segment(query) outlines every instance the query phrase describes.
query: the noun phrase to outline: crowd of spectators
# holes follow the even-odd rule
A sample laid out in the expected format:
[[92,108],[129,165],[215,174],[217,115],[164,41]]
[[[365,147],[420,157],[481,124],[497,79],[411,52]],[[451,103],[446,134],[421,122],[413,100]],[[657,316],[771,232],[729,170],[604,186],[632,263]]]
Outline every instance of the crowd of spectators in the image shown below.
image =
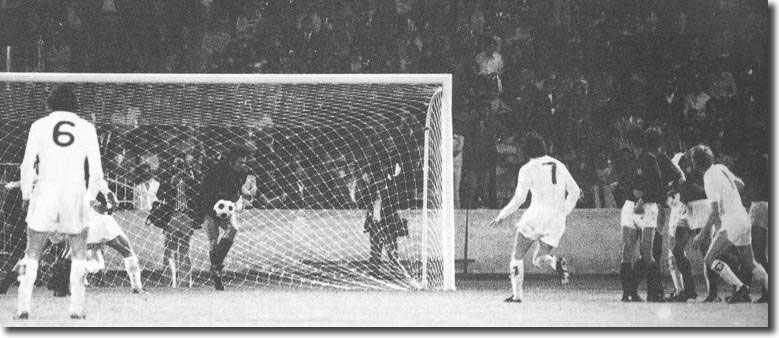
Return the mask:
[[620,202],[613,194],[624,126],[634,120],[664,129],[667,152],[679,151],[682,134],[695,133],[725,158],[737,158],[747,144],[769,143],[768,138],[749,143],[743,138],[769,126],[768,8],[766,2],[743,0],[590,0],[497,0],[368,0],[271,1],[265,0],[162,0],[22,1],[4,0],[0,16],[0,44],[13,46],[11,68],[22,71],[231,73],[453,73],[454,132],[463,137],[461,206],[497,208],[512,196],[516,170],[524,159],[515,151],[518,135],[537,129],[547,140],[552,155],[564,161],[586,193],[579,206],[612,207]]

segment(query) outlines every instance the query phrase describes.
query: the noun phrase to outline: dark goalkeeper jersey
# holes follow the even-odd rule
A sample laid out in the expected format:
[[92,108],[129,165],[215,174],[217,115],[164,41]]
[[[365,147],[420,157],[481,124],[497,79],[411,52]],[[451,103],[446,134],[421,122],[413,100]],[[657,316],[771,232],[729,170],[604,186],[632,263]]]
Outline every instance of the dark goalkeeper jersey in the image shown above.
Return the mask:
[[241,187],[246,180],[248,173],[237,173],[231,169],[228,163],[223,161],[218,163],[207,172],[201,184],[200,197],[201,201],[200,205],[202,214],[214,215],[213,207],[220,199],[229,200],[235,202],[239,200]]

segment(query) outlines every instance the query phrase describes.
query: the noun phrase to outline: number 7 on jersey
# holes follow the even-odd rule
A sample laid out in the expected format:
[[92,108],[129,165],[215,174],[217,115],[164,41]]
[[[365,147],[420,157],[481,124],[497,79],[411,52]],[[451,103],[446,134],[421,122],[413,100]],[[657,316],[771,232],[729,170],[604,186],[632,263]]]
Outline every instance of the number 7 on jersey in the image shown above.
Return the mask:
[[556,163],[554,162],[546,162],[541,165],[550,165],[551,167],[551,178],[552,184],[556,184],[557,183],[556,174]]

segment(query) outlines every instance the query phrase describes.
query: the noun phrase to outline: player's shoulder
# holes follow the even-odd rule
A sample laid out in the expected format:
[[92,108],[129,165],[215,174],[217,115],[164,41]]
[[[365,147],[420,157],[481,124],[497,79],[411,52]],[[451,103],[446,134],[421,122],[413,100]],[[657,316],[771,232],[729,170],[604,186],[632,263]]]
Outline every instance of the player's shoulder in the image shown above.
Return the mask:
[[704,179],[708,181],[709,180],[716,180],[724,178],[725,176],[719,174],[724,173],[727,168],[724,165],[720,164],[712,164],[705,172],[703,175]]

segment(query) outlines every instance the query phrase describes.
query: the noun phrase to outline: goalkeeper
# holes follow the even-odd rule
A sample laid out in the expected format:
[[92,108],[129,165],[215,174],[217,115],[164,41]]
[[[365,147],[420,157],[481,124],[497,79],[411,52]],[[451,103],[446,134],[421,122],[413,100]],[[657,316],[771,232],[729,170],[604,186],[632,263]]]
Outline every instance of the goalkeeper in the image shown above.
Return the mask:
[[358,183],[359,196],[356,201],[358,206],[367,210],[364,225],[364,231],[369,234],[370,246],[370,256],[369,261],[371,268],[371,273],[378,276],[379,268],[386,264],[381,261],[382,252],[385,248],[391,269],[401,267],[397,255],[398,244],[396,240],[400,237],[407,236],[408,230],[407,221],[398,215],[399,204],[396,183],[391,171],[395,167],[388,165],[395,162],[381,163],[374,160],[367,164],[368,172],[364,173]]
[[[199,221],[203,223],[206,230],[209,242],[209,255],[211,266],[211,273],[214,284],[216,290],[225,290],[222,283],[223,271],[223,262],[232,245],[238,229],[238,221],[235,213],[230,217],[223,219],[217,217],[214,208],[215,204],[221,200],[229,200],[240,206],[239,199],[243,198],[250,202],[256,193],[257,189],[254,177],[250,175],[247,164],[249,151],[246,147],[236,146],[223,155],[220,161],[207,172],[200,186]],[[223,237],[219,238],[219,228],[224,230]]]

